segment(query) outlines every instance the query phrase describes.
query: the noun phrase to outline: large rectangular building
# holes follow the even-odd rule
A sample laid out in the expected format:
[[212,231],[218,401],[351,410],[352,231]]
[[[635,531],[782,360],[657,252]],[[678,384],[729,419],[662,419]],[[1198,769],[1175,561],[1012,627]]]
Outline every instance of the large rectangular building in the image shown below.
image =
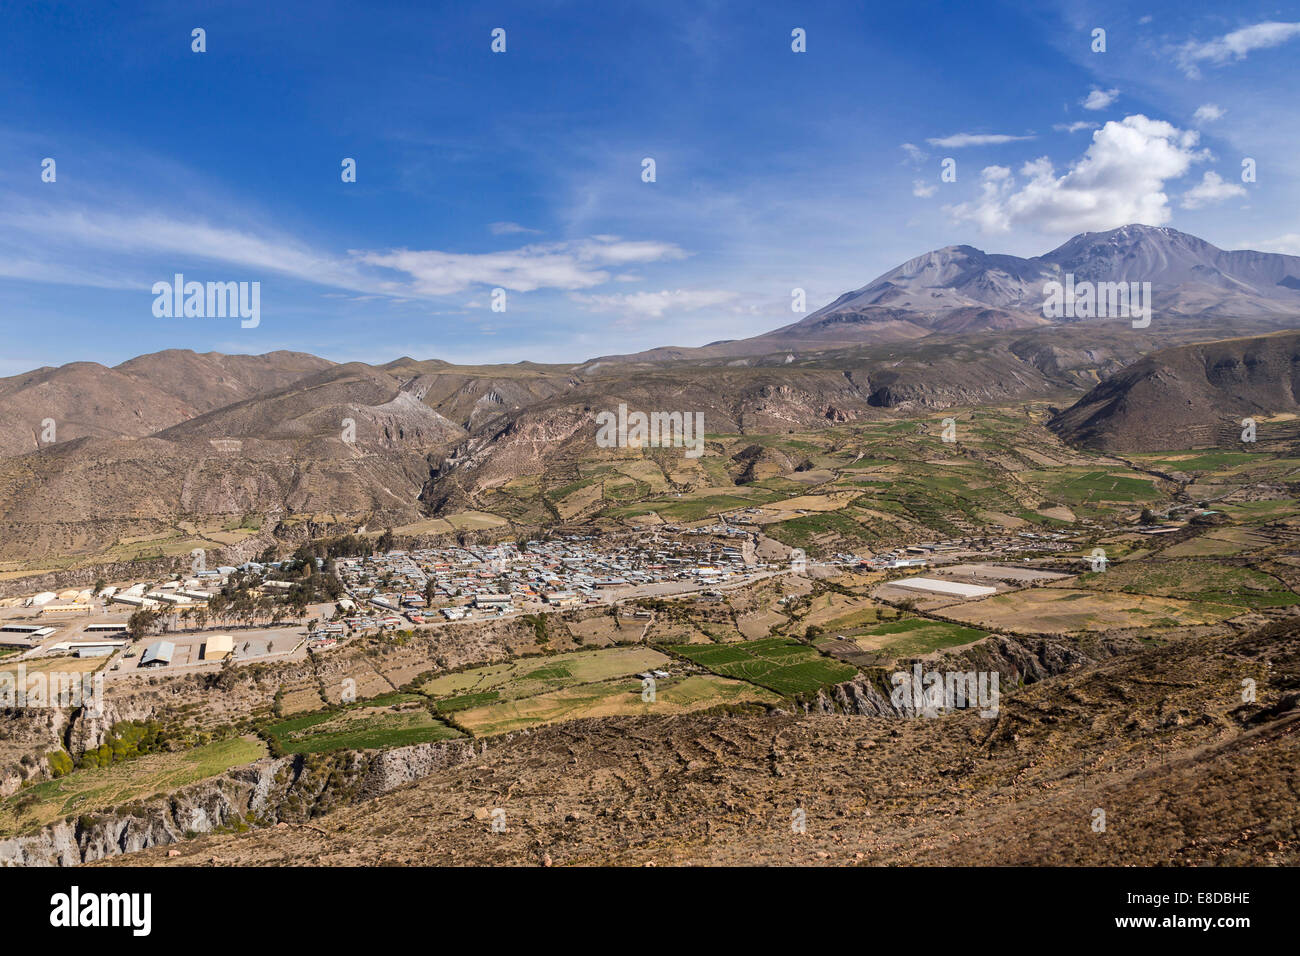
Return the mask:
[[895,587],[966,599],[989,596],[997,593],[997,589],[993,587],[922,577],[913,577],[889,583]]

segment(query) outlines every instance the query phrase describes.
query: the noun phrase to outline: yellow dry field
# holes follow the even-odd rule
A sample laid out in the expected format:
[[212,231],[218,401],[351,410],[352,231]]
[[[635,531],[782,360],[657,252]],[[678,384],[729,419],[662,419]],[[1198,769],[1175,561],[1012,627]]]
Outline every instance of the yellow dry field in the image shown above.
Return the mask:
[[654,461],[647,459],[639,459],[620,462],[614,466],[616,471],[634,480],[649,485],[651,493],[660,493],[668,490],[668,485],[663,472]]
[[595,506],[603,501],[603,485],[598,482],[577,489],[556,503],[556,508],[562,518],[566,520]]
[[[56,672],[62,674],[80,674],[91,673],[97,670],[106,662],[107,658],[41,657],[21,662],[27,675],[47,674]],[[18,662],[6,661],[0,665],[0,673],[9,673],[12,680],[16,680]]]
[[604,615],[597,615],[581,621],[566,622],[565,627],[585,644],[604,646],[638,640],[647,622]]
[[508,525],[508,521],[496,515],[478,511],[467,511],[448,516],[447,521],[457,530],[467,530],[503,527]]
[[787,623],[789,618],[775,611],[756,611],[737,616],[737,622],[740,632],[746,640],[754,640],[769,636],[772,630]]
[[1210,603],[1114,592],[1093,592],[1074,589],[1051,587],[1008,592],[973,602],[945,607],[945,616],[989,630],[1025,633],[1072,633],[1123,628],[1170,628],[1219,622],[1240,613],[1240,609]]
[[477,667],[432,678],[419,691],[436,699],[496,691],[504,697],[523,697],[553,690],[566,685],[598,682],[664,667],[672,662],[668,657],[648,647],[638,645],[599,650],[520,658],[508,662]]
[[295,685],[285,688],[281,697],[280,710],[283,715],[288,716],[295,714],[320,710],[323,705],[320,689],[316,682],[312,682]]
[[845,506],[860,494],[856,490],[847,492],[837,492],[821,495],[802,495],[766,505],[765,510],[772,511],[792,512],[796,511],[823,512],[835,511]]
[[456,721],[479,736],[503,733],[537,725],[585,718],[630,715],[675,715],[724,704],[736,704],[746,702],[777,704],[781,698],[772,692],[743,682],[710,675],[693,675],[677,681],[661,681],[656,687],[653,701],[644,701],[641,681],[611,681],[572,687],[521,699],[501,702],[460,712]]

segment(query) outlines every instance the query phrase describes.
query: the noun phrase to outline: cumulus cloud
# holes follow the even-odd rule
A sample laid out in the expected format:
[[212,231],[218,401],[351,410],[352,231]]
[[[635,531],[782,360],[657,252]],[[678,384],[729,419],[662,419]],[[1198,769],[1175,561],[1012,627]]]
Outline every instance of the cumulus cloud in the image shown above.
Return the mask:
[[1198,123],[1203,123],[1215,121],[1222,118],[1227,111],[1212,103],[1208,103],[1201,106],[1194,112],[1193,117],[1194,121]]
[[1228,182],[1212,171],[1206,171],[1201,181],[1183,194],[1182,203],[1184,208],[1193,209],[1235,197],[1244,197],[1247,193],[1245,187],[1239,184]]
[[918,198],[928,198],[934,195],[937,190],[937,186],[922,180],[914,180],[912,194]]
[[726,305],[738,299],[738,293],[726,290],[696,289],[677,289],[653,292],[649,291],[621,294],[594,294],[572,293],[570,298],[592,312],[618,312],[644,318],[657,318],[671,311],[686,311]]
[[1132,222],[1161,226],[1172,218],[1164,183],[1184,175],[1193,163],[1206,159],[1208,153],[1196,150],[1198,133],[1176,129],[1172,124],[1137,114],[1107,123],[1094,133],[1088,150],[1062,175],[1057,175],[1047,156],[1025,163],[1016,177],[1007,167],[989,167],[982,172],[980,198],[945,209],[955,220],[971,222],[987,233],[1002,233],[1017,227],[1029,227],[1052,233],[1107,230]]
[[1099,88],[1095,88],[1080,102],[1084,109],[1095,111],[1104,109],[1113,104],[1121,92],[1117,89],[1103,90]]
[[997,145],[1012,142],[1033,139],[1032,135],[1019,136],[1003,134],[976,134],[963,132],[939,138],[930,138],[926,140],[930,145],[943,148],[960,148],[968,146]]
[[1199,77],[1199,65],[1204,62],[1220,65],[1232,61],[1239,61],[1255,50],[1276,47],[1300,35],[1300,22],[1283,22],[1270,21],[1259,23],[1236,30],[1205,42],[1189,41],[1178,50],[1179,64],[1188,77]]

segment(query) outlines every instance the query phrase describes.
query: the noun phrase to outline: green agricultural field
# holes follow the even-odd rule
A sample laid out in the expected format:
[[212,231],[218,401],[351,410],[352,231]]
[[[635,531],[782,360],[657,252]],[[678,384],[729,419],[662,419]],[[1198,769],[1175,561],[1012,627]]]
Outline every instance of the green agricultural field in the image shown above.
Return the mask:
[[672,661],[663,654],[645,646],[624,646],[599,650],[575,652],[545,657],[529,657],[498,664],[486,665],[436,677],[418,688],[421,693],[435,700],[440,712],[450,713],[484,705],[497,700],[513,700],[579,685],[628,676],[663,667]]
[[1043,489],[1046,497],[1061,501],[1077,511],[1081,508],[1096,508],[1109,504],[1135,505],[1159,501],[1162,496],[1149,478],[1109,471],[1072,468],[1063,468],[1050,471],[1027,472],[1026,479]]
[[1096,590],[1164,596],[1250,608],[1283,607],[1300,604],[1300,597],[1271,575],[1249,568],[1192,560],[1120,563],[1112,565],[1103,572],[1082,574],[1077,581],[1078,586]]
[[62,777],[29,786],[0,801],[0,836],[29,831],[55,822],[71,814],[94,814],[153,796],[172,792],[189,784],[218,775],[231,768],[255,761],[267,755],[265,743],[253,738],[233,738],[182,751],[151,754],[102,768],[76,770]]
[[859,634],[847,635],[864,650],[885,652],[895,659],[899,659],[922,656],[940,650],[972,643],[987,636],[988,632],[947,622],[929,620],[925,618],[914,617],[898,621],[884,623],[863,629]]
[[457,715],[457,722],[477,736],[487,736],[554,722],[586,718],[628,715],[672,715],[724,705],[755,704],[778,704],[781,698],[777,695],[744,682],[711,675],[691,675],[681,679],[671,678],[658,681],[653,701],[645,700],[640,680],[613,680],[573,686],[513,700],[503,700],[483,706],[462,710]]
[[420,695],[390,695],[349,705],[341,709],[303,715],[268,725],[264,730],[286,753],[319,753],[349,749],[381,749],[456,738],[463,734],[433,716]]
[[808,645],[786,638],[767,638],[759,640],[727,645],[679,645],[673,647],[674,652],[722,676],[737,678],[768,688],[786,697],[810,695],[827,686],[849,680],[856,674],[856,668],[824,656]]

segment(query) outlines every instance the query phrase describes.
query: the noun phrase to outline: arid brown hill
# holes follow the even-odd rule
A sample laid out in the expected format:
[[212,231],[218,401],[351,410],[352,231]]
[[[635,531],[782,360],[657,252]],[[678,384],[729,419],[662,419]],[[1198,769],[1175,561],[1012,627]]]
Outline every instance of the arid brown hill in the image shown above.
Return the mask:
[[[1168,348],[1144,357],[1096,386],[1069,408],[1055,417],[1048,425],[1070,444],[1111,451],[1138,451],[1241,446],[1242,420],[1295,412],[1300,405],[1300,331]],[[1283,432],[1260,423],[1256,439],[1263,442]]]
[[53,421],[53,441],[62,442],[85,437],[106,438],[141,437],[265,391],[279,388],[333,365],[330,361],[303,353],[279,351],[257,356],[169,350],[143,355],[111,368],[92,362],[75,362],[55,368],[46,367],[0,380],[0,457],[24,454],[44,446],[50,442],[44,422]]
[[[1251,634],[1187,637],[1050,678],[1003,697],[999,716],[985,720],[972,710],[934,720],[816,715],[645,717],[578,721],[488,742],[485,754],[379,797],[328,812],[305,826],[289,825],[237,835],[212,836],[110,859],[108,865],[363,865],[802,864],[825,865],[1296,865],[1300,860],[1300,655],[1297,622],[1292,618]],[[506,833],[490,832],[489,813],[505,810]],[[795,807],[806,813],[806,833],[791,832]],[[1256,700],[1243,702],[1243,680],[1255,681]]]

